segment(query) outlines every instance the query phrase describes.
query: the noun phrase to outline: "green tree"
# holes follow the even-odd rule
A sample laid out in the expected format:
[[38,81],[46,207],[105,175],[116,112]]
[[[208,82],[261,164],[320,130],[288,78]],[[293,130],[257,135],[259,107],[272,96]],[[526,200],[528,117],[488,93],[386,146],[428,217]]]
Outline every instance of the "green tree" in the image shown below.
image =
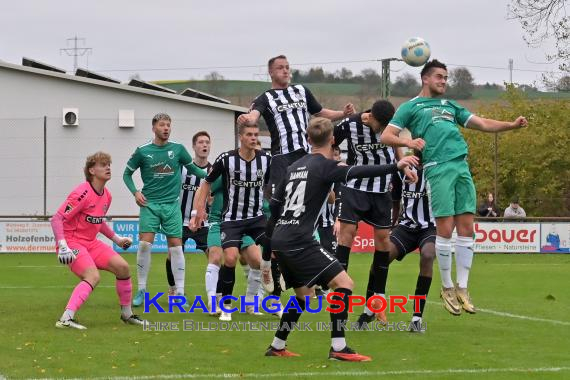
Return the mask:
[[408,73],[406,73],[396,78],[395,82],[391,86],[391,94],[394,96],[409,97],[417,95],[419,92],[421,87],[419,82],[416,77]]
[[[570,127],[570,102],[562,100],[529,100],[523,92],[509,85],[503,102],[484,106],[475,111],[479,116],[501,120],[513,120],[520,115],[526,116],[530,124],[527,128],[498,134],[498,204],[504,209],[512,196],[519,196],[528,216],[570,216],[570,156],[568,152],[568,131]],[[494,190],[494,135],[467,130],[463,133],[470,148],[469,160],[476,186],[479,194]]]
[[308,72],[305,77],[306,82],[311,83],[321,83],[325,82],[326,75],[322,67],[317,67],[313,68],[310,68]]
[[353,74],[352,71],[344,67],[342,67],[340,71],[337,70],[336,74],[335,72],[335,77],[339,79],[340,81],[344,81],[348,82],[349,81],[353,78]]
[[452,69],[449,73],[449,81],[450,87],[447,92],[447,95],[452,98],[459,99],[469,99],[472,97],[475,86],[473,76],[467,68],[463,67],[458,67],[460,68]]

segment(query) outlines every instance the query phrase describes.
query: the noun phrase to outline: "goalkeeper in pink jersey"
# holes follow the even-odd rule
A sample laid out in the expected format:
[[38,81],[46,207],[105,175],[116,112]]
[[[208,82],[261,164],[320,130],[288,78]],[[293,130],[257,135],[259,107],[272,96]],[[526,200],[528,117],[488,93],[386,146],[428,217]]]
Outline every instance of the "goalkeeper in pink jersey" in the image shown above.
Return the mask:
[[82,280],[74,289],[63,314],[56,324],[57,328],[65,328],[86,329],[86,327],[76,322],[74,318],[76,313],[97,285],[100,279],[99,269],[107,270],[116,276],[116,289],[121,307],[121,320],[128,324],[143,325],[144,321],[132,312],[131,307],[132,288],[128,263],[108,245],[97,239],[97,234],[101,233],[126,250],[131,244],[131,238],[116,235],[109,226],[105,223],[104,218],[110,206],[112,197],[105,185],[111,178],[111,158],[108,153],[98,152],[86,158],[84,170],[86,181],[75,188],[68,196],[51,220],[51,224],[56,238],[58,259],[60,263],[68,265],[72,272]]

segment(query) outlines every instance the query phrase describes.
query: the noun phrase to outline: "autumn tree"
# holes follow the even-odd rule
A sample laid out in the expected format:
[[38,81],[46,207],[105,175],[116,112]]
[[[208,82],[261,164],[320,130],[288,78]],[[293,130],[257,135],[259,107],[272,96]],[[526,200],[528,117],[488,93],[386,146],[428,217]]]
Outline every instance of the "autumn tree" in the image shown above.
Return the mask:
[[[474,112],[480,116],[500,120],[513,120],[520,115],[526,116],[530,124],[527,128],[498,134],[498,204],[503,208],[507,206],[510,198],[515,195],[520,197],[522,205],[530,216],[570,216],[570,156],[568,152],[568,131],[570,127],[570,102],[563,100],[529,100],[522,91],[509,86],[503,100],[497,103],[484,106]],[[464,134],[469,146],[469,161],[475,183],[479,194],[494,190],[494,134],[488,134],[466,129]]]
[[555,48],[553,52],[547,54],[547,58],[552,61],[559,63],[560,70],[565,71],[570,71],[570,17],[568,13],[567,0],[512,0],[509,6],[509,13],[511,17],[519,21],[525,33],[524,38],[528,45],[534,47],[542,46],[552,43]]

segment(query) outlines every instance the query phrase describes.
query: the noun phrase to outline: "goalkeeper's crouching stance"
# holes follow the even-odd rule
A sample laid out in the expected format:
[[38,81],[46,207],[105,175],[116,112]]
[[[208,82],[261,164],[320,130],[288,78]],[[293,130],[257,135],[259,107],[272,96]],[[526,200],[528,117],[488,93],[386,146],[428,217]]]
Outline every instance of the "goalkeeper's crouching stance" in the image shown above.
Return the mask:
[[57,243],[57,251],[58,259],[61,264],[68,265],[71,270],[81,281],[74,289],[63,314],[56,324],[57,328],[64,328],[87,329],[75,320],[75,315],[97,285],[100,279],[99,268],[115,274],[116,278],[116,289],[121,309],[121,320],[127,324],[143,325],[144,321],[132,313],[131,306],[132,288],[128,263],[108,245],[97,239],[97,234],[101,233],[123,249],[127,249],[131,244],[131,238],[116,235],[109,226],[105,223],[104,218],[110,206],[112,198],[110,192],[105,186],[111,177],[111,158],[108,153],[99,152],[87,157],[84,171],[86,181],[76,187],[67,197],[51,220],[52,227]]

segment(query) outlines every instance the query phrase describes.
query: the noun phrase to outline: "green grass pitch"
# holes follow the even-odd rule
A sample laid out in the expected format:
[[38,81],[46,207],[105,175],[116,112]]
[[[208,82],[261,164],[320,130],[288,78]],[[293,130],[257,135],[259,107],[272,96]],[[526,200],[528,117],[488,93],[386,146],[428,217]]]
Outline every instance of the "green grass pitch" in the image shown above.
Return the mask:
[[[124,325],[119,319],[119,309],[112,276],[104,272],[99,286],[77,315],[80,322],[89,328],[84,331],[55,329],[54,324],[60,315],[77,280],[67,268],[57,263],[55,254],[1,254],[0,262],[0,378],[114,378],[157,379],[207,378],[333,379],[351,376],[357,378],[435,379],[480,378],[503,379],[570,379],[570,300],[569,283],[570,255],[479,255],[475,257],[470,282],[470,291],[476,306],[482,309],[478,314],[452,317],[439,304],[439,274],[435,266],[433,284],[424,316],[428,328],[425,334],[391,331],[347,332],[347,341],[356,351],[373,357],[373,361],[364,364],[327,361],[331,333],[320,331],[291,333],[288,342],[289,349],[302,355],[298,358],[268,358],[263,355],[274,334],[270,331],[194,332],[190,331],[150,332],[137,327]],[[413,294],[418,270],[418,255],[410,255],[402,263],[396,262],[389,268],[388,293],[395,295]],[[187,255],[187,295],[204,294],[204,270],[207,263],[203,254]],[[349,273],[356,283],[355,294],[363,294],[371,255],[352,255]],[[165,291],[164,254],[153,255],[152,270],[149,277],[149,292]],[[143,314],[144,319],[161,322],[191,320],[216,323],[215,318],[200,314]],[[277,321],[276,317],[265,315],[258,317],[234,314],[234,321]],[[302,315],[300,322],[329,321],[328,312]],[[244,293],[245,283],[241,269],[237,267],[235,295]],[[387,315],[392,322],[410,321],[410,315],[399,312]],[[124,255],[135,272],[135,255]],[[354,322],[361,309],[349,317]]]

